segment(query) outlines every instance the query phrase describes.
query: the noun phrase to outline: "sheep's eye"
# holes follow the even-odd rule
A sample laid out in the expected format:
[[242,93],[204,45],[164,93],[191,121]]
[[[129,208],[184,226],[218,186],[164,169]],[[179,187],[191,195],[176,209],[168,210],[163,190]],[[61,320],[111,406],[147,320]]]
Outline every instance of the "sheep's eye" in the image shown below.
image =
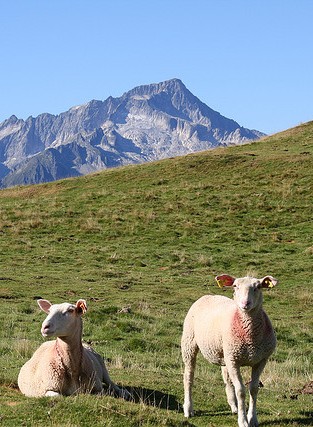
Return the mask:
[[70,307],[71,308],[65,309],[67,310],[63,312],[62,315],[64,316],[72,314],[74,311],[74,309]]

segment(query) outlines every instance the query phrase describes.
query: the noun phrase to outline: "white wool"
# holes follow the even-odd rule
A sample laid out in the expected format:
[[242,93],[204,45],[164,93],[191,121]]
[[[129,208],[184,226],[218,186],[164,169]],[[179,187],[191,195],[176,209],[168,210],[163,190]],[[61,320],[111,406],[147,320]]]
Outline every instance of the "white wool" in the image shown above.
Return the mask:
[[[227,399],[233,413],[238,413],[238,427],[257,427],[256,402],[260,376],[269,357],[273,352],[276,346],[276,339],[274,331],[269,319],[262,307],[262,288],[275,286],[278,281],[269,275],[261,279],[247,277],[235,279],[227,274],[215,277],[220,286],[234,286],[234,299],[221,296],[206,295],[197,300],[190,308],[185,319],[181,344],[183,361],[185,365],[184,380],[185,399],[184,404],[184,413],[186,417],[193,416],[193,406],[191,392],[198,350],[210,362],[221,366],[223,379],[225,384]],[[249,385],[250,400],[248,414],[246,414],[245,401],[245,389],[240,372],[240,366],[250,366],[252,370],[251,381]]]
[[48,300],[38,300],[38,304],[48,315],[42,324],[41,331],[42,335],[46,337],[56,336],[56,340],[44,342],[35,352],[31,358],[22,366],[18,378],[18,385],[22,393],[30,397],[54,396],[59,395],[70,395],[80,393],[101,393],[105,391],[104,382],[108,389],[118,394],[119,397],[130,397],[127,391],[119,388],[116,384],[111,381],[102,357],[90,347],[82,343],[82,315],[87,309],[86,300],[78,300],[76,304],[63,303],[52,305]]

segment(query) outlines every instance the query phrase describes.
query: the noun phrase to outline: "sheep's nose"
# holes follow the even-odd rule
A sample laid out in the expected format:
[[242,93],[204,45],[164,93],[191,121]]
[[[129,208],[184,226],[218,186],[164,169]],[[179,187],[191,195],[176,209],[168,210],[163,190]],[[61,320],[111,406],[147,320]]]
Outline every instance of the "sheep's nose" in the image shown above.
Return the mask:
[[50,328],[50,323],[43,323],[41,329],[42,336],[43,335],[45,336],[48,332]]
[[240,307],[245,310],[249,309],[251,305],[251,301],[249,300],[242,300],[240,303]]

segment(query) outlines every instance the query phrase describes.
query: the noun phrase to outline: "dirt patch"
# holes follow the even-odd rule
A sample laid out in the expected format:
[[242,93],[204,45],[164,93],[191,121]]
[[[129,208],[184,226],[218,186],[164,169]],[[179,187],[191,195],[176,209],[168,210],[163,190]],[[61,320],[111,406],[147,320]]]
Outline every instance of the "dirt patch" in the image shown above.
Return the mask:
[[299,391],[300,394],[313,394],[313,381],[311,381],[308,383],[300,390]]
[[13,407],[18,405],[22,402],[11,401],[7,401],[9,402],[6,402],[7,406]]
[[298,389],[294,394],[293,392],[290,396],[290,399],[295,400],[297,400],[299,395],[302,394],[313,394],[313,381],[310,381],[310,382],[303,386],[302,389]]

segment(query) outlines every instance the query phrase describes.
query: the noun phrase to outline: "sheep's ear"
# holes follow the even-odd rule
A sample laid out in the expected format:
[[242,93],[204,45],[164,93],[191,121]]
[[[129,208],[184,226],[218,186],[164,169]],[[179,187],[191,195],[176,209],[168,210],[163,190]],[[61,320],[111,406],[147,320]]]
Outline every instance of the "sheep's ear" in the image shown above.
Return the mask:
[[87,310],[87,304],[85,300],[83,299],[81,299],[76,302],[76,308],[78,313],[80,314],[84,314]]
[[49,310],[52,304],[47,300],[43,299],[39,299],[38,301],[37,299],[37,302],[41,310],[48,314],[49,312]]
[[216,276],[215,279],[219,287],[221,288],[225,286],[232,286],[235,280],[236,280],[235,278],[231,276],[226,274],[221,274],[223,275]]
[[267,276],[262,279],[261,280],[261,287],[264,288],[270,288],[274,287],[277,284],[278,280],[271,276]]

